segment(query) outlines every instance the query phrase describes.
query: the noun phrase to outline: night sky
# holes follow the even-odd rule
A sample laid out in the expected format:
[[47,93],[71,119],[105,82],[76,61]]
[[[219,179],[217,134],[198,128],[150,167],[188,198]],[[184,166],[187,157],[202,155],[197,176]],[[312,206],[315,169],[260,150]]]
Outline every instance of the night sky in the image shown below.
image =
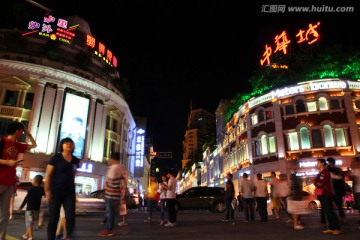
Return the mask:
[[[250,90],[248,80],[254,71],[260,67],[260,60],[265,48],[265,44],[273,44],[275,36],[286,30],[295,45],[297,29],[307,28],[309,23],[315,24],[320,21],[321,43],[332,44],[336,43],[347,44],[358,44],[360,8],[356,1],[305,1],[298,2],[290,1],[292,5],[279,1],[252,1],[246,4],[236,0],[115,0],[90,1],[72,0],[55,1],[39,0],[37,2],[51,9],[54,16],[61,17],[77,15],[83,18],[89,23],[93,36],[104,43],[117,57],[119,64],[118,69],[122,78],[127,78],[130,88],[130,95],[127,100],[133,115],[147,118],[147,136],[152,138],[155,151],[166,152],[173,152],[173,161],[179,164],[181,158],[182,147],[191,101],[194,108],[201,107],[214,113],[221,99],[231,99],[237,92]],[[283,4],[287,6],[345,6],[356,7],[353,13],[281,13],[261,12],[263,5],[279,6]],[[0,4],[10,10],[1,16],[0,28],[7,27],[17,23],[10,20],[14,3],[21,3],[34,10],[36,8],[24,0],[6,0]]]

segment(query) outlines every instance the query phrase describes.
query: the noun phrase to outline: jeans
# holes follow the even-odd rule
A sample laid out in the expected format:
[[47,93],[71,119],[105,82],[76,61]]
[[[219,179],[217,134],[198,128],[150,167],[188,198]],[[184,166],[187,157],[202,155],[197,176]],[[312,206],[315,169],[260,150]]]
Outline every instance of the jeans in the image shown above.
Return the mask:
[[173,199],[166,199],[166,206],[167,206],[169,222],[172,223],[176,223],[176,219],[175,202],[177,200]]
[[67,237],[71,239],[75,224],[75,192],[73,193],[68,194],[64,193],[61,193],[57,195],[53,195],[51,200],[49,202],[48,200],[49,208],[49,217],[47,230],[48,240],[53,240],[55,239],[56,231],[59,219],[61,206],[62,204],[65,212],[66,222],[66,229]]
[[12,193],[13,195],[14,189],[13,191],[13,186],[10,186],[0,185],[0,214],[1,212],[0,219],[0,238],[1,240],[5,240],[6,238],[6,229],[9,219],[10,209],[9,211],[10,205],[10,200]]
[[161,220],[164,220],[165,208],[165,199],[161,199],[160,202],[160,214]]
[[152,199],[148,199],[147,204],[148,218],[151,219],[152,217],[153,212],[154,200]]
[[105,198],[105,210],[106,218],[105,227],[107,231],[109,231],[113,230],[114,226],[115,218],[115,213],[117,213],[119,209],[120,204],[120,200],[116,200],[108,198]]
[[254,221],[255,216],[254,215],[254,198],[244,198],[243,196],[243,202],[244,210],[245,220],[247,221],[252,220],[250,221]]
[[345,196],[341,195],[336,195],[338,194],[334,195],[333,200],[334,198],[334,202],[338,210],[340,218],[344,219],[345,218],[345,214],[343,208],[343,197]]
[[225,203],[225,206],[226,214],[225,218],[228,220],[234,220],[234,209],[233,209],[231,204],[232,200],[232,198],[226,198],[224,199]]

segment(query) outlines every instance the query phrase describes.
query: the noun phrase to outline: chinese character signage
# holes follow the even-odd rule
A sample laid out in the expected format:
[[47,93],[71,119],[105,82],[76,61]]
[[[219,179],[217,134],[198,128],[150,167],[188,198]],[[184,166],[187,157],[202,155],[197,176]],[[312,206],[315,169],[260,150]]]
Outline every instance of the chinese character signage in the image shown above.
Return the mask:
[[96,55],[108,64],[114,67],[117,67],[117,59],[110,50],[106,48],[106,46],[102,43],[96,40],[93,36],[89,35],[87,35],[86,38],[86,45],[93,49],[95,54]]
[[136,132],[135,143],[135,177],[142,177],[143,175],[144,160],[145,142],[145,130],[142,129],[142,128],[138,128]]
[[[288,35],[286,31],[282,31],[281,33],[275,36],[274,40],[273,45],[266,43],[264,51],[260,60],[260,66],[267,66],[271,64],[271,58],[273,54],[279,53],[285,55],[288,53],[288,50],[292,41]],[[297,40],[297,44],[304,44],[311,45],[318,41],[320,37],[317,29],[321,23],[319,22],[315,24],[310,23],[308,27],[303,29],[298,30],[295,36]]]

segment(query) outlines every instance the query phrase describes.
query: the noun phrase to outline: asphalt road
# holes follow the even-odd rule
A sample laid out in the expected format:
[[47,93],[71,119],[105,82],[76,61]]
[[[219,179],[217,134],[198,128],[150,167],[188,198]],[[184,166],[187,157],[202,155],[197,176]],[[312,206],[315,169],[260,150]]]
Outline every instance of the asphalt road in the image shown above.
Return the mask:
[[[221,222],[225,214],[217,214],[204,211],[183,211],[178,213],[176,227],[165,227],[159,225],[159,212],[153,212],[153,221],[150,223],[144,223],[144,219],[148,216],[146,212],[131,211],[129,214],[129,225],[125,227],[116,227],[115,235],[108,237],[102,237],[97,234],[105,228],[101,223],[103,215],[98,213],[81,216],[77,216],[77,222],[74,239],[82,239],[91,240],[108,238],[125,239],[146,239],[163,240],[189,239],[193,240],[218,239],[234,240],[243,239],[255,240],[259,239],[264,240],[302,240],[306,239],[327,240],[357,240],[360,236],[360,232],[359,225],[355,223],[360,219],[358,212],[347,215],[349,226],[343,227],[343,234],[336,236],[329,234],[322,233],[322,230],[326,229],[325,225],[320,224],[319,214],[318,210],[312,214],[301,216],[305,227],[303,230],[294,230],[291,223],[287,223],[285,214],[283,214],[282,219],[275,222],[273,216],[270,216],[269,222],[264,223],[259,221],[258,213],[254,222],[247,223],[243,222],[243,213],[239,212],[235,212],[235,222]],[[10,240],[20,239],[25,229],[24,215],[16,215],[14,219],[9,221],[7,232]],[[34,232],[34,239],[39,240],[46,240],[46,228],[38,231]],[[121,219],[116,219],[117,224]]]

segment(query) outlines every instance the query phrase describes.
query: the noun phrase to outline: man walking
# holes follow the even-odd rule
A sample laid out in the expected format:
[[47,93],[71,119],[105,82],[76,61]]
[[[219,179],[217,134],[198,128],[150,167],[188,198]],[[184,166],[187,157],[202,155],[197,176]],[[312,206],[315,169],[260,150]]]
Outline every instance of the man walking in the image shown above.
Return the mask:
[[257,176],[257,182],[256,180],[254,184],[255,186],[255,196],[257,204],[258,211],[261,219],[261,222],[266,222],[268,221],[267,202],[268,192],[267,188],[267,184],[263,178],[261,173],[258,173]]
[[224,220],[222,221],[230,221],[228,220],[234,221],[234,208],[233,208],[231,203],[235,196],[234,185],[232,181],[232,177],[233,177],[231,173],[227,173],[226,177],[227,179],[225,193],[225,200],[224,198],[225,204],[226,216]]
[[[28,150],[37,146],[36,141],[22,123],[14,121],[8,124],[7,129],[7,137],[0,138],[0,240],[6,240],[6,228],[8,223],[10,211],[10,200],[14,190],[14,186],[16,181],[16,168],[24,159],[18,159],[18,153],[24,153]],[[24,133],[26,134],[31,143],[31,144],[17,142],[22,138]]]
[[244,222],[254,221],[255,216],[254,215],[254,190],[255,188],[253,183],[248,179],[248,175],[247,173],[243,173],[243,181],[241,182],[240,191],[242,192],[243,198],[243,202],[245,219]]

